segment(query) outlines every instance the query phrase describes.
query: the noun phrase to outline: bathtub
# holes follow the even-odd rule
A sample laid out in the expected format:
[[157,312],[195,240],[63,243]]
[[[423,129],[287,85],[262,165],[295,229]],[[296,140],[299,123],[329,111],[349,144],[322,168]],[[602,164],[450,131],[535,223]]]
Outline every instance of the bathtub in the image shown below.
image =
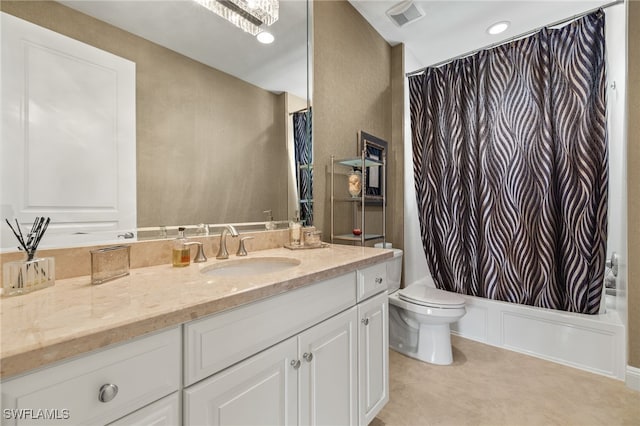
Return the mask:
[[617,312],[612,310],[596,315],[577,314],[497,301],[472,296],[460,295],[466,299],[466,315],[459,321],[451,325],[451,333],[473,340],[545,359],[624,381],[626,365],[624,326]]

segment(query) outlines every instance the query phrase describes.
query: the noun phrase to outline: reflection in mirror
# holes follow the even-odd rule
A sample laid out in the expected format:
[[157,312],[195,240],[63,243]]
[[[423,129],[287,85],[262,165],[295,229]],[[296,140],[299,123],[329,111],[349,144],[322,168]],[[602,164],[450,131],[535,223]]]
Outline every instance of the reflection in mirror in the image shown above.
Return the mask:
[[293,151],[293,155],[289,154],[290,162],[290,171],[296,175],[290,180],[293,184],[294,190],[290,200],[289,217],[294,217],[299,219],[303,225],[309,226],[313,224],[313,163],[312,136],[311,127],[312,109],[309,107],[295,112],[291,114],[292,125],[293,129],[293,137],[289,137],[290,143],[289,152]]
[[[295,210],[303,211],[301,201],[310,198],[310,193],[293,200],[289,193],[300,194],[295,173],[291,174],[290,167],[294,133],[293,112],[310,108],[308,80],[308,6],[306,1],[280,1],[279,20],[267,29],[275,38],[273,43],[266,45],[195,2],[183,1],[68,1],[39,3],[2,1],[3,11],[132,62],[135,66],[135,143],[136,180],[128,184],[136,188],[137,227],[171,230],[179,225],[200,224],[265,222],[264,210],[271,210],[275,221],[285,222],[295,215]],[[78,232],[73,241],[42,242],[48,246],[80,245],[79,236],[91,235],[92,243],[108,242],[117,235],[134,229],[118,229],[108,238],[94,237],[103,229],[84,222],[73,229]],[[25,223],[30,223],[18,205],[10,214]],[[309,114],[306,126],[308,136],[311,128]],[[313,151],[308,138],[308,154]],[[7,210],[3,199],[3,216]]]

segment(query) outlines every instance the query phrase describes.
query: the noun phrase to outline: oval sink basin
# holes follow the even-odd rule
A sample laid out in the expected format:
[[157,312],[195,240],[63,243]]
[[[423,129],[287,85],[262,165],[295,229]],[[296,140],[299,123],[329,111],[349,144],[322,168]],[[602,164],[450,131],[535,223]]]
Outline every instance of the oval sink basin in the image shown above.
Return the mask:
[[211,276],[233,276],[256,275],[282,271],[299,265],[301,261],[297,259],[282,257],[265,257],[261,258],[253,258],[226,260],[203,268],[200,273]]

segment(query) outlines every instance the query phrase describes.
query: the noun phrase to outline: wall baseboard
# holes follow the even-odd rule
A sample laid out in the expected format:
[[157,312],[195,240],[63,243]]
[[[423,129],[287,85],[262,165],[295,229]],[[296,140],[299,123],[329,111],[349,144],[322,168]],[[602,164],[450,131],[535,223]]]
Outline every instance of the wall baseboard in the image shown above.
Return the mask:
[[633,390],[640,391],[640,368],[638,368],[627,365],[626,370],[626,381],[625,379],[626,386]]

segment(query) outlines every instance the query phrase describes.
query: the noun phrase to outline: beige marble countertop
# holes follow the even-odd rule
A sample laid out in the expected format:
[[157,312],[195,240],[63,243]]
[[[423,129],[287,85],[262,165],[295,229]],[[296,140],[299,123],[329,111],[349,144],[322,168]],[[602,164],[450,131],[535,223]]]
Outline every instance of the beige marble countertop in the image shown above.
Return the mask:
[[[91,285],[89,276],[58,280],[55,286],[24,295],[0,299],[0,377],[4,379],[58,361],[158,330],[177,325],[208,315],[258,300],[371,265],[392,257],[391,250],[339,245],[333,245],[327,248],[308,250],[269,249],[250,253],[248,257],[285,257],[299,259],[302,263],[287,270],[260,275],[236,277],[212,277],[199,273],[202,268],[228,260],[210,260],[205,263],[193,264],[185,268],[173,268],[170,264],[134,269],[129,276],[99,285]],[[232,255],[229,260],[237,259]]]

